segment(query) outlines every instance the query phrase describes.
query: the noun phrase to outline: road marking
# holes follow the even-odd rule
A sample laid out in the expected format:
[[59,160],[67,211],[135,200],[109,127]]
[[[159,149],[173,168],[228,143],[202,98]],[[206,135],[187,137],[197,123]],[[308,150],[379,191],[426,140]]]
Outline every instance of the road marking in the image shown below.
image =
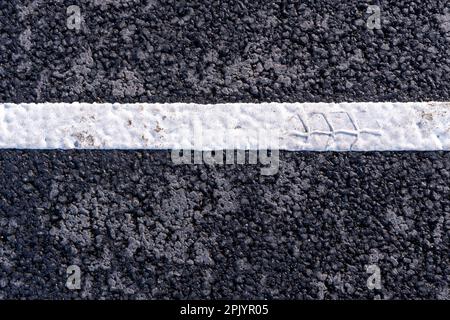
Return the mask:
[[177,103],[173,104],[90,104],[84,103],[0,104],[0,148],[27,149],[190,149],[199,150],[244,149],[249,150],[262,149],[261,136],[268,147],[284,150],[301,151],[329,151],[450,150],[450,102],[376,103],[360,102],[354,103],[272,103],[246,104],[242,103],[209,105]]

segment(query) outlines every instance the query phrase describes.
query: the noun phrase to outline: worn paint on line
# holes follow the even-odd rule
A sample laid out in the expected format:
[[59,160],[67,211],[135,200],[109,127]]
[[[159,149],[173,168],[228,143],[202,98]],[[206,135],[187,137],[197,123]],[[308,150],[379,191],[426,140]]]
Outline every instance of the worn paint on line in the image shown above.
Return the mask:
[[261,149],[261,135],[272,148],[297,151],[374,151],[403,150],[450,150],[450,102],[379,103],[364,102],[360,103],[271,103],[249,104],[240,103],[209,105],[179,103],[175,104],[89,104],[85,103],[5,104],[0,104],[0,148],[37,149],[200,149],[204,150],[235,149]]

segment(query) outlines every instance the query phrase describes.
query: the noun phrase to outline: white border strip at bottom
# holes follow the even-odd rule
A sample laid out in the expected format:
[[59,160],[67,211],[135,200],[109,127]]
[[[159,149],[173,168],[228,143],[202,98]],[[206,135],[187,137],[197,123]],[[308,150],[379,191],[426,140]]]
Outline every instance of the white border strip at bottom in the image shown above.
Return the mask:
[[358,103],[272,103],[246,104],[242,103],[207,105],[178,103],[174,104],[90,104],[84,103],[0,104],[0,148],[27,149],[173,149],[206,150],[240,149],[251,150],[267,148],[298,151],[339,151],[450,150],[450,103],[444,102],[380,103],[362,102]]

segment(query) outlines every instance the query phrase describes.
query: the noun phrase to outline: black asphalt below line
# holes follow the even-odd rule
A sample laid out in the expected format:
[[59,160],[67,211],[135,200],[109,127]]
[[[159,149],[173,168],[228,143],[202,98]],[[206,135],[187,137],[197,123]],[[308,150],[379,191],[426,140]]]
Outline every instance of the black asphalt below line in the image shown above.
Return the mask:
[[[253,0],[231,1],[125,0],[9,0],[0,2],[0,102],[194,102],[198,103],[276,101],[293,102],[386,101],[450,100],[450,6],[447,0],[428,0],[420,1],[398,0],[367,1],[353,0],[344,1],[326,0],[278,1]],[[378,4],[381,11],[381,29],[370,30],[366,25],[369,20],[368,5]],[[80,30],[67,28],[67,20],[74,15],[66,8],[78,4],[82,20]]]
[[[0,298],[234,298],[343,299],[449,298],[450,160],[449,152],[413,153],[281,153],[280,170],[276,176],[261,176],[259,166],[245,165],[230,166],[173,165],[168,151],[4,151],[0,153]],[[78,265],[81,270],[81,291],[65,288],[68,265]],[[366,268],[371,265],[381,270],[381,289],[368,290]]]

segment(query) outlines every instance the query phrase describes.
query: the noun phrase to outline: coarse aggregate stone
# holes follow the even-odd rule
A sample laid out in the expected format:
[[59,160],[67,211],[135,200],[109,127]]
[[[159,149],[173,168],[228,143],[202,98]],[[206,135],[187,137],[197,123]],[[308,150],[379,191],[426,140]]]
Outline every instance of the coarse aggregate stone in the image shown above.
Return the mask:
[[[4,151],[0,152],[0,298],[161,299],[438,299],[449,299],[450,156],[449,152],[317,153],[281,152],[280,172],[274,176],[260,176],[260,165],[173,165],[168,151]],[[81,290],[70,290],[65,287],[68,265],[78,265],[81,270]],[[381,289],[368,290],[367,281],[371,274],[365,271],[368,265],[375,265],[381,271]]]

